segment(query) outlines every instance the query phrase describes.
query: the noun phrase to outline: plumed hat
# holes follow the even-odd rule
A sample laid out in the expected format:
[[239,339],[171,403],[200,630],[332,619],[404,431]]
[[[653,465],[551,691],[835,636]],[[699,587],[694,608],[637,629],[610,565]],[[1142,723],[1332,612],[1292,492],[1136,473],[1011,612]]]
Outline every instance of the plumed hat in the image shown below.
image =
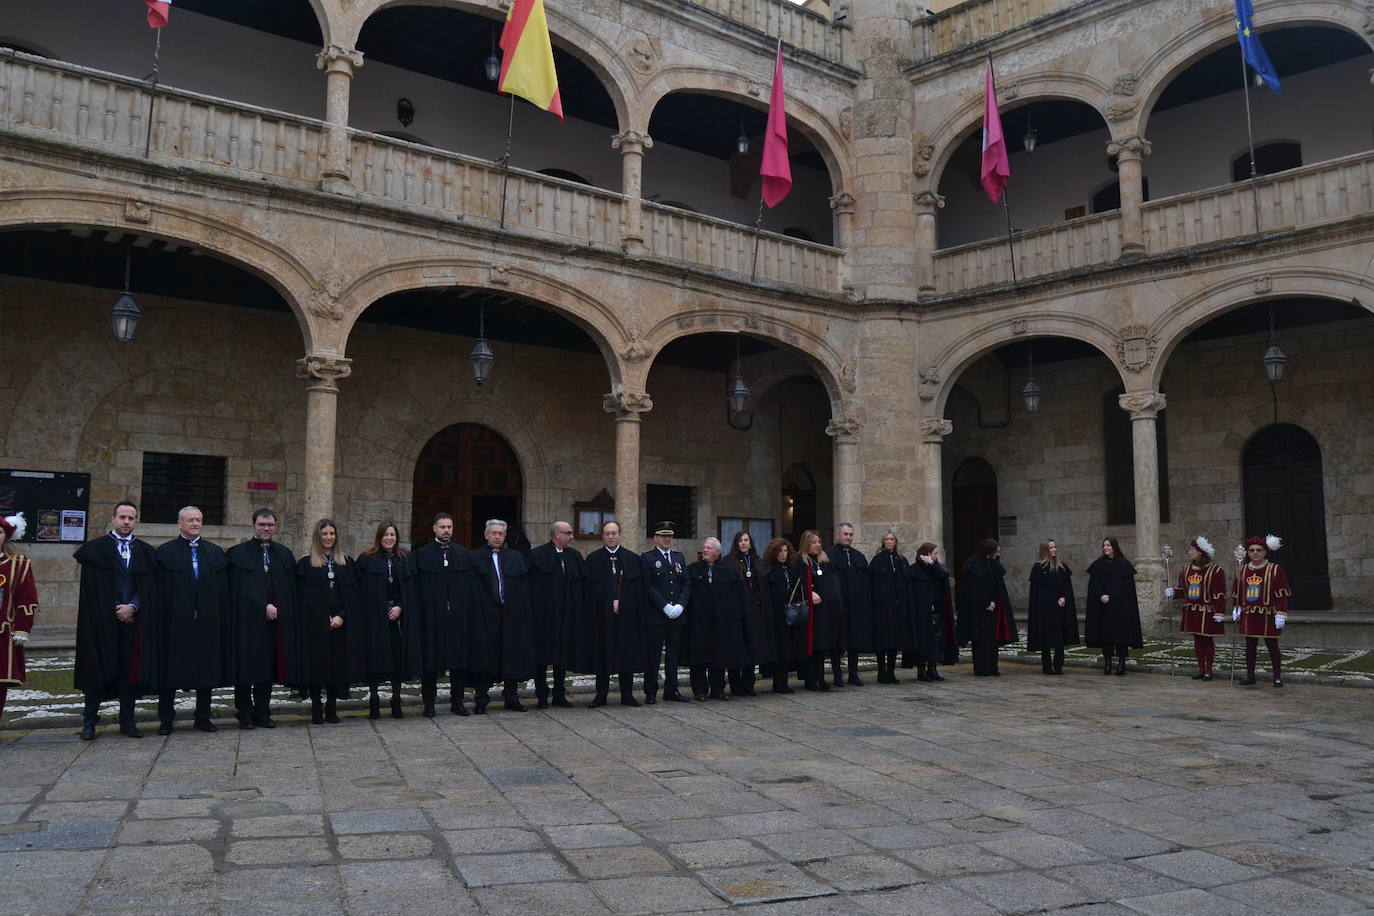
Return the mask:
[[0,517],[0,528],[3,528],[7,540],[18,540],[22,539],[26,530],[27,524],[22,512],[11,516],[5,517]]

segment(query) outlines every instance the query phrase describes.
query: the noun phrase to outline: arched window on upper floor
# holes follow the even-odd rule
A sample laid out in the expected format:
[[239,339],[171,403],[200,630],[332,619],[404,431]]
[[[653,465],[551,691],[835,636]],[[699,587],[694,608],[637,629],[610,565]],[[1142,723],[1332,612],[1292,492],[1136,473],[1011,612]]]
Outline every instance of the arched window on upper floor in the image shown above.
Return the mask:
[[557,168],[546,168],[538,170],[539,174],[585,185],[591,185],[592,183],[584,177],[574,172],[568,170]]
[[[1264,143],[1255,147],[1254,151],[1256,175],[1266,175],[1301,167],[1303,163],[1301,145],[1298,141],[1281,140]],[[1250,179],[1250,155],[1248,149],[1232,159],[1231,168],[1232,180],[1238,182]]]

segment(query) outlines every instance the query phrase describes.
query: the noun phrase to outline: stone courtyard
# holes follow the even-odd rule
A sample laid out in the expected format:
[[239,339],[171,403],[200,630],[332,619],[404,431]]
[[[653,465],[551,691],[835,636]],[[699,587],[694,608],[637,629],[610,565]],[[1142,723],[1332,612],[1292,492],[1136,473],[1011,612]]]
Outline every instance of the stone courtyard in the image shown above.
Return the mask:
[[109,730],[87,745],[67,729],[37,730],[0,742],[0,760],[11,784],[0,812],[0,910],[13,913],[118,911],[194,913],[675,913],[742,907],[761,913],[1020,913],[1072,909],[1075,913],[1341,913],[1374,911],[1374,707],[1366,690],[1304,685],[1246,690],[1151,674],[1105,679],[1080,669],[1051,680],[1022,665],[1004,665],[1002,679],[974,679],[961,667],[940,685],[917,684],[644,708],[577,709],[465,718],[347,719],[339,726],[311,727],[285,716],[275,731],[197,733],[184,723],[172,737],[130,741]]

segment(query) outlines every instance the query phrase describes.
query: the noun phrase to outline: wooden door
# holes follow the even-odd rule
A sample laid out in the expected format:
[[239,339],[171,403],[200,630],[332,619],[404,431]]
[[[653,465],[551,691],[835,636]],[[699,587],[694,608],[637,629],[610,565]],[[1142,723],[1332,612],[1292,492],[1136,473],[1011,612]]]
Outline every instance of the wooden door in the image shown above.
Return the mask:
[[476,424],[455,424],[437,433],[426,445],[416,463],[412,503],[411,543],[415,548],[432,540],[432,517],[439,512],[448,512],[455,519],[455,540],[469,547],[483,543],[482,529],[487,518],[501,518],[516,528],[522,524],[523,482],[518,460],[508,443],[493,430]]
[[952,537],[945,563],[957,574],[967,559],[974,554],[983,539],[998,537],[998,502],[996,474],[991,465],[982,458],[974,457],[966,460],[956,469],[953,480]]
[[1324,490],[1320,447],[1309,432],[1294,424],[1274,424],[1259,431],[1246,445],[1242,459],[1245,536],[1275,534],[1282,538],[1285,545],[1271,558],[1285,569],[1294,594],[1289,606],[1303,610],[1324,610],[1332,607],[1325,525]]

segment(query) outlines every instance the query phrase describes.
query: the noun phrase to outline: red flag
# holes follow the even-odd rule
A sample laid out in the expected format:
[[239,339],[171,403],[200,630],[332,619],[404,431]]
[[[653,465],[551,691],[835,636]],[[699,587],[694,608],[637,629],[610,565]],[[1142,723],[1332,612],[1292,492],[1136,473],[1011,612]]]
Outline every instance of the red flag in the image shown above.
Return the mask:
[[784,104],[784,88],[782,64],[782,42],[779,40],[760,170],[762,181],[762,199],[771,208],[775,208],[790,192],[792,185]]
[[995,203],[1001,199],[1010,176],[1009,160],[996,98],[992,66],[990,57],[986,74],[984,114],[982,133],[982,156],[980,181],[989,198]]
[[145,0],[147,8],[147,20],[150,28],[159,29],[167,26],[170,6],[173,0]]

